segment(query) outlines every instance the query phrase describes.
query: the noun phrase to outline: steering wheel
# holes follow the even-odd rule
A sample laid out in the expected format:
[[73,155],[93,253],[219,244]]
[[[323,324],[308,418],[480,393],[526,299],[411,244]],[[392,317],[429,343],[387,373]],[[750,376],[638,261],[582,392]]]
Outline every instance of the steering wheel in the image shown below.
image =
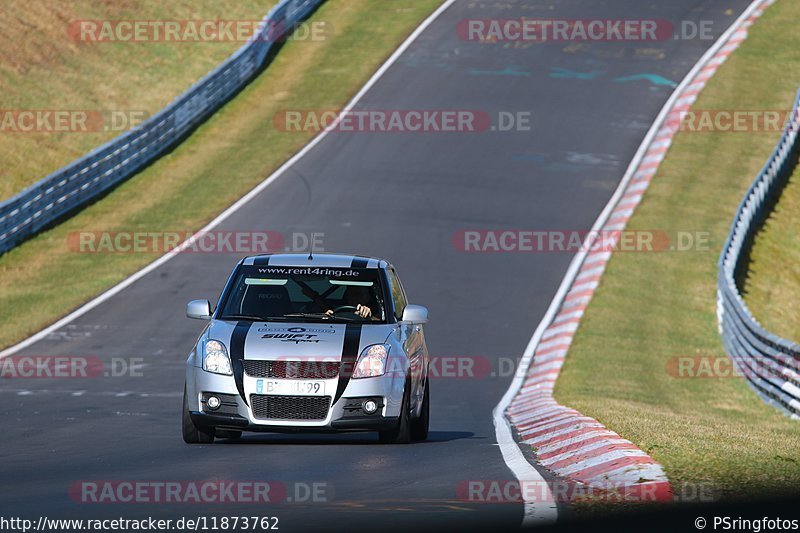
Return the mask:
[[334,314],[337,313],[341,311],[350,311],[354,313],[358,310],[356,306],[347,305],[343,305],[333,309]]

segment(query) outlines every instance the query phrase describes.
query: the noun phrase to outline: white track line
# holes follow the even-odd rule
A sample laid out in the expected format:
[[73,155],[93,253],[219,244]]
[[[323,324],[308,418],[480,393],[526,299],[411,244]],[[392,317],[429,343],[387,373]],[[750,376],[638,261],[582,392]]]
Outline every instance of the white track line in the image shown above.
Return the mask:
[[[137,281],[165,264],[195,242],[197,236],[212,230],[232,215],[269,186],[324,139],[335,125],[322,132],[272,174],[178,247],[164,255],[105,292],[90,301],[58,321],[19,343],[0,352],[0,359],[14,354],[32,345],[82,316],[116,295]],[[422,33],[446,10],[457,0],[447,0],[420,25],[399,47],[368,81],[343,109],[343,113],[352,110],[361,99],[382,77],[386,72]]]
[[[132,284],[166,263],[195,241],[195,236],[210,231],[228,218],[264,190],[326,137],[330,128],[316,137],[270,176],[213,220],[178,248],[168,253],[58,321],[25,340],[0,352],[0,359],[18,352],[45,338],[53,332],[72,322],[116,295]],[[513,437],[504,415],[505,410],[522,385],[524,374],[517,371],[509,388],[493,411],[493,415],[497,441],[506,464],[520,481],[543,482],[542,476],[526,459]],[[596,232],[604,224],[632,177],[631,173],[641,160],[657,129],[655,125],[661,122],[688,79],[696,74],[700,64],[706,61],[718,49],[715,44],[703,57],[675,91],[665,106],[637,152],[622,181],[604,210],[599,216],[592,229]],[[583,251],[574,257],[554,299],[535,331],[519,364],[519,368],[528,368],[540,338],[557,311],[587,253]],[[457,0],[447,0],[420,25],[383,65],[345,107],[343,111],[350,111],[420,35],[445,11]],[[554,521],[557,517],[557,508],[551,495],[543,496],[544,502],[525,502],[524,524]],[[759,1],[755,1],[745,14],[749,13]]]
[[[181,246],[165,255],[55,323],[16,345],[0,352],[0,359],[18,352],[45,338],[50,334],[75,320],[116,295],[135,282],[165,264],[193,242],[196,236],[192,236]],[[497,416],[495,415],[496,434],[503,458],[518,480],[530,481],[545,487],[544,478],[524,457],[512,437],[508,425],[497,425]],[[205,233],[216,227],[270,185],[325,138],[331,129],[335,127],[334,123],[302,149],[270,176],[194,235]],[[443,13],[457,0],[447,0],[422,23],[393,54],[344,108],[343,112],[351,110],[420,35]],[[553,522],[557,517],[557,507],[548,488],[548,494],[542,496],[546,503],[526,502],[524,523],[539,522]]]
[[[523,354],[510,386],[493,411],[496,436],[505,460],[509,467],[520,480],[536,471],[528,461],[514,439],[510,425],[505,416],[505,411],[521,388],[535,351],[545,331],[559,310],[589,252],[588,240],[573,258],[558,290],[544,316],[534,332]],[[674,91],[659,113],[630,163],[618,187],[590,230],[589,235],[597,234],[604,225],[617,205],[655,138],[660,128],[681,94],[694,79],[698,73],[742,26],[754,11],[763,4],[763,0],[754,0],[743,13],[715,42],[697,62]],[[526,502],[526,511],[522,524],[527,525],[536,519],[536,502]],[[530,505],[531,516],[527,513]],[[553,518],[557,515],[554,509]]]

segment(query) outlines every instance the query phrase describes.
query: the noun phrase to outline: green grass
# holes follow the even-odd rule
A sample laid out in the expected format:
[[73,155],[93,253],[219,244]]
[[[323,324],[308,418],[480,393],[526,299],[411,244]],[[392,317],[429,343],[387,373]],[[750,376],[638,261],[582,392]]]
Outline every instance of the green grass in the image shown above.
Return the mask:
[[0,346],[6,346],[27,337],[155,259],[157,254],[91,254],[70,252],[67,240],[71,231],[166,231],[198,229],[251,189],[296,152],[313,136],[313,132],[284,133],[275,129],[272,116],[284,109],[340,109],[412,30],[441,3],[436,0],[329,0],[314,14],[314,20],[326,20],[335,30],[334,38],[322,41],[289,41],[279,53],[273,64],[176,150],[113,191],[108,196],[57,227],[0,256]]
[[800,172],[795,170],[772,213],[757,236],[751,251],[751,259],[744,284],[745,300],[753,314],[765,328],[774,333],[795,342],[800,341],[800,231]]
[[[663,465],[673,484],[708,482],[719,488],[725,498],[741,497],[774,489],[795,488],[800,480],[800,425],[762,403],[741,378],[674,378],[666,372],[669,360],[677,356],[726,356],[717,330],[715,311],[716,263],[735,211],[746,190],[774,148],[780,133],[702,133],[680,132],[631,222],[629,229],[702,232],[710,233],[710,249],[681,252],[615,254],[585,315],[556,388],[556,400],[597,419],[641,447]],[[790,109],[796,91],[800,69],[800,36],[794,23],[800,16],[800,3],[784,0],[771,7],[752,29],[749,38],[718,72],[695,104],[695,109],[754,110]],[[754,264],[757,286],[769,290],[764,302],[775,292],[797,290],[796,264],[785,259],[783,275],[775,276],[764,265],[771,263],[776,243],[797,243],[790,224],[797,215],[796,202],[778,210],[786,226],[773,234],[771,247],[759,243]]]
[[[54,2],[50,0],[3,0],[0,12],[0,110],[80,110],[101,113],[104,117],[114,110],[134,120],[141,120],[159,110],[245,43],[237,42],[123,42],[91,43],[83,42],[68,33],[71,23],[82,20],[118,21],[123,20],[260,20],[278,0],[174,0],[170,1],[142,0]],[[0,199],[5,199],[119,134],[127,128],[105,130],[102,126],[85,132],[0,132],[0,151],[3,155],[0,167]]]

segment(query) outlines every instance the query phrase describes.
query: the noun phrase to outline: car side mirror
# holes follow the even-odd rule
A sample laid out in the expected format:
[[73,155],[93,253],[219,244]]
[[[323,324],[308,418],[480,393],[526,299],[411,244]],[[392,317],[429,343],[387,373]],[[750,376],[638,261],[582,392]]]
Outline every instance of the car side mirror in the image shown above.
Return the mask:
[[186,309],[186,317],[194,319],[207,320],[211,320],[211,303],[207,300],[193,300],[188,303]]
[[405,308],[402,317],[402,321],[413,324],[423,324],[428,322],[428,311],[426,307],[409,304]]

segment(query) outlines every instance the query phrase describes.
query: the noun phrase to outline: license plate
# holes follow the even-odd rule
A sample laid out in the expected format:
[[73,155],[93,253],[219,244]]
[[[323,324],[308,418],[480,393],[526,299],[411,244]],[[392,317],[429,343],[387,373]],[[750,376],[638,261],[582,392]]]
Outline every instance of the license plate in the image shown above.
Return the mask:
[[289,395],[312,396],[325,396],[325,383],[321,381],[281,380],[271,381],[273,380],[258,380],[257,387],[258,394],[273,395]]

